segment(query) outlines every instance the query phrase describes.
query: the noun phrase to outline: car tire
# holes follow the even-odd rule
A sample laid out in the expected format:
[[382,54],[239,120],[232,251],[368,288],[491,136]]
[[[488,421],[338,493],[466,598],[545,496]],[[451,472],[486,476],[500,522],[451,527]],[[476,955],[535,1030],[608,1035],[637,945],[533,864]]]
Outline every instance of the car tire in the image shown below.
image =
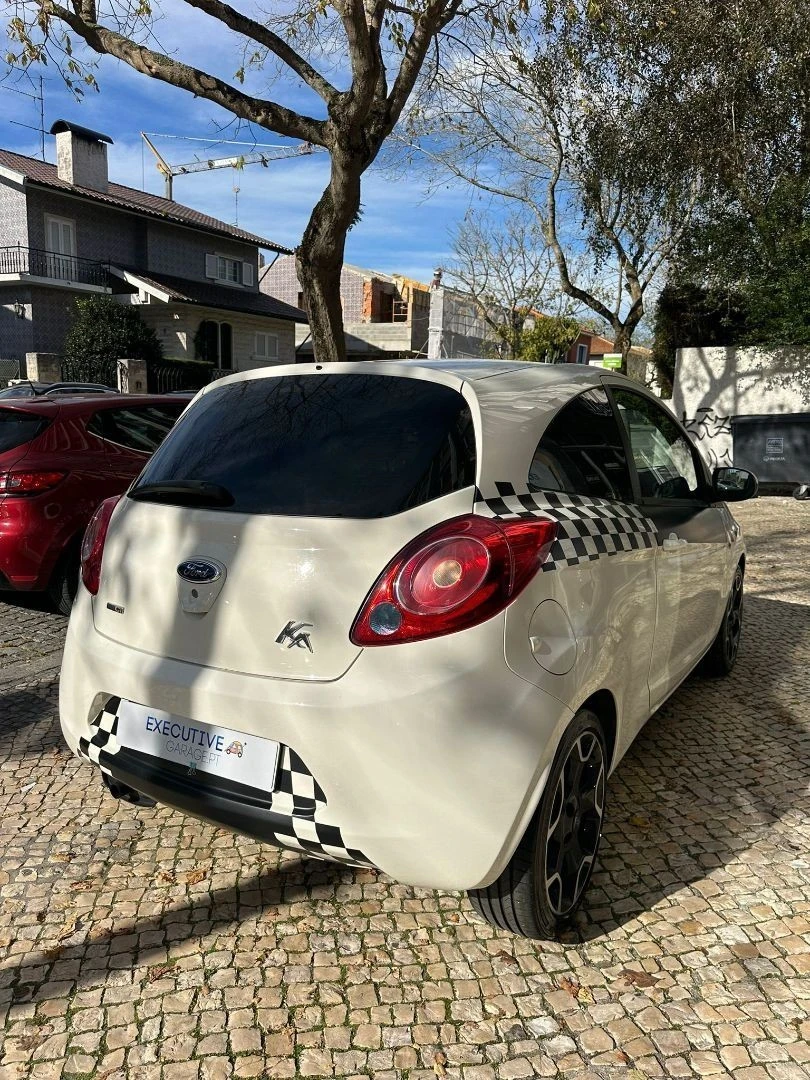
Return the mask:
[[48,595],[57,612],[66,616],[70,614],[78,588],[80,565],[80,549],[76,544],[72,544],[64,551],[55,568],[48,587]]
[[586,891],[596,860],[602,829],[608,761],[604,732],[598,717],[586,708],[578,712],[561,739],[542,798],[524,835],[509,863],[499,877],[489,886],[468,892],[473,908],[482,918],[499,928],[532,939],[553,939],[565,928],[578,908]]
[[738,563],[721,625],[714,641],[702,664],[702,672],[710,677],[724,677],[730,674],[736,663],[742,628],[744,592],[744,570],[742,565]]

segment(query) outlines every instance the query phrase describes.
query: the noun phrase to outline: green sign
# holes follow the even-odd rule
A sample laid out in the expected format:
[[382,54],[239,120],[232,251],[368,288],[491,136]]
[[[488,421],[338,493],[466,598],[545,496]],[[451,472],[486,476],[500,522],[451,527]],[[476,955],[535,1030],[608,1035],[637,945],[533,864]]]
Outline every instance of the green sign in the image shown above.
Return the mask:
[[603,357],[603,367],[607,369],[621,369],[622,359],[621,354],[612,353],[614,354],[605,354]]

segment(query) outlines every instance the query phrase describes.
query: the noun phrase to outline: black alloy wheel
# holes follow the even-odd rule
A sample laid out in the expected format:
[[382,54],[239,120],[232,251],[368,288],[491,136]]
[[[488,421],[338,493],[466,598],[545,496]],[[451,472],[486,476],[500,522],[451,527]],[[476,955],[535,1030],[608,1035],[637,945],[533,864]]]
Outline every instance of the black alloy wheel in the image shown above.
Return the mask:
[[714,641],[702,664],[703,673],[710,676],[719,677],[727,676],[734,668],[737,658],[741,639],[744,601],[744,569],[742,564],[737,564],[722,622]]
[[553,798],[551,817],[546,832],[544,873],[546,895],[549,907],[556,917],[564,918],[573,910],[581,898],[592,870],[600,839],[605,795],[605,763],[602,742],[593,731],[587,731],[577,738],[564,761]]
[[596,862],[605,808],[606,783],[609,761],[603,726],[598,716],[584,707],[575,716],[561,738],[540,802],[524,835],[509,862],[496,880],[486,887],[468,891],[472,905],[479,915],[497,927],[533,939],[554,939],[570,922],[585,894]]

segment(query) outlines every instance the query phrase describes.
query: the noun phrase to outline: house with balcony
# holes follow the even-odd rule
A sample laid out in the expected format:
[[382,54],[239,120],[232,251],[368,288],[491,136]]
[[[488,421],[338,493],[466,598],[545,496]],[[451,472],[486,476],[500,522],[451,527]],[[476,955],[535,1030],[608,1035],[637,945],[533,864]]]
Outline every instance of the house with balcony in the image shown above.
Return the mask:
[[168,359],[204,359],[219,369],[236,370],[295,360],[295,325],[307,323],[305,312],[259,289],[259,270],[266,251],[273,257],[292,255],[289,249],[173,201],[108,181],[107,153],[111,138],[60,119],[50,129],[56,143],[56,165],[0,148],[0,359],[18,361],[23,372],[27,353],[59,354],[72,317],[75,298],[96,293],[114,296],[120,303],[137,305],[142,319],[156,330]]

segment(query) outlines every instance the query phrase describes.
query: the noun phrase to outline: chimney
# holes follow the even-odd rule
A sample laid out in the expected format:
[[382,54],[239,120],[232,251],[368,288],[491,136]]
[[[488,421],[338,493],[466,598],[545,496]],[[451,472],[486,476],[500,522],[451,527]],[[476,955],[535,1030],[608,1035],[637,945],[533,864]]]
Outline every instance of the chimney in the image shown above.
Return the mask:
[[105,135],[63,120],[56,120],[49,132],[56,137],[57,163],[57,172],[59,179],[73,185],[101,192],[108,192],[107,144],[112,144],[112,139]]

